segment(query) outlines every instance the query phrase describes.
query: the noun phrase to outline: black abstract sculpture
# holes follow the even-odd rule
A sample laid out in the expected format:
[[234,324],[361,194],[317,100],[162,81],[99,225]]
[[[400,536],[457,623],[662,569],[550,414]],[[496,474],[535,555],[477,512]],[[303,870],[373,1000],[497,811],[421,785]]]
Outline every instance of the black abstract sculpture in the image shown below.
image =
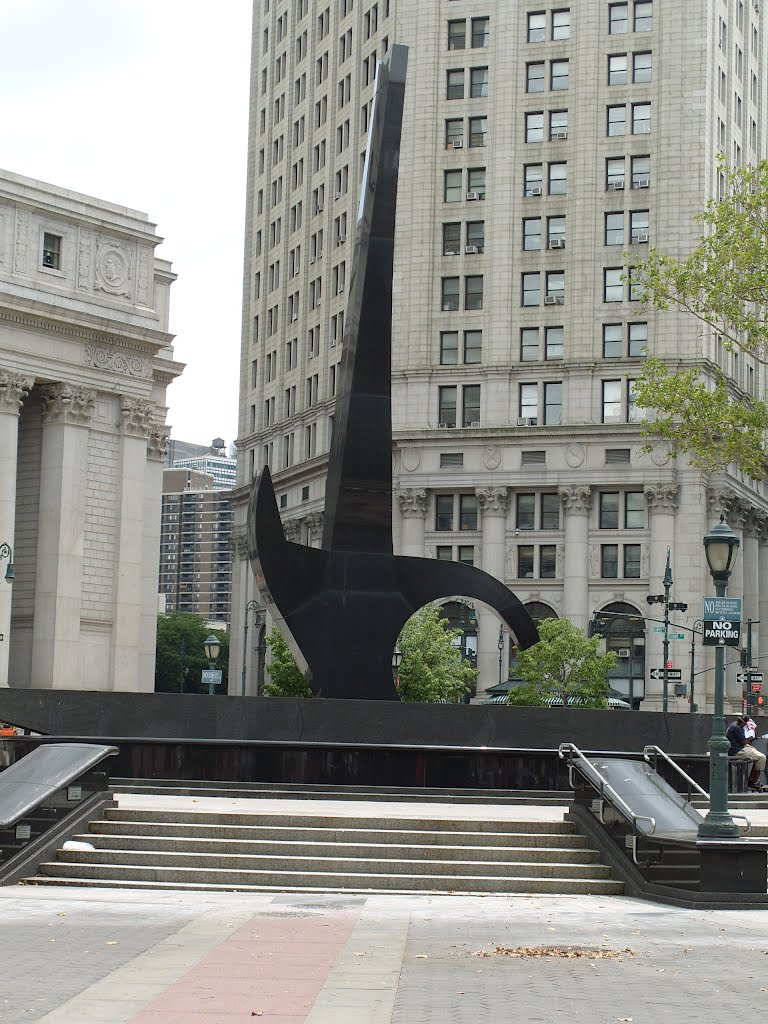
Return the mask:
[[524,650],[538,640],[536,627],[519,600],[501,582],[472,566],[423,558],[394,556],[392,542],[392,446],[390,386],[393,252],[399,152],[408,48],[394,45],[379,68],[361,193],[333,440],[328,471],[322,548],[315,549],[286,541],[268,467],[264,468],[252,487],[248,516],[249,543],[256,582],[271,614],[316,695],[398,700],[392,676],[392,653],[402,626],[417,609],[435,599],[461,595],[493,606]]

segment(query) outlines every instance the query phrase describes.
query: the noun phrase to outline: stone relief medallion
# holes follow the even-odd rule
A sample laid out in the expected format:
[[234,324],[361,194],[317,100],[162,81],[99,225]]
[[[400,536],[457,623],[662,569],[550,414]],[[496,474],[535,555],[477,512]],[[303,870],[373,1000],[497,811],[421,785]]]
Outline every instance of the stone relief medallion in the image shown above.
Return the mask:
[[501,449],[494,445],[489,445],[484,448],[483,455],[483,464],[486,469],[493,471],[500,467],[502,460],[502,454]]
[[651,459],[655,465],[661,467],[667,465],[672,457],[672,453],[661,444],[656,444],[651,451]]
[[582,465],[585,459],[585,447],[577,443],[571,443],[566,446],[565,458],[568,465],[572,468],[576,468]]
[[412,472],[418,469],[420,465],[421,459],[419,451],[412,447],[407,447],[402,450],[401,461],[404,471]]
[[97,248],[95,287],[110,294],[130,297],[131,267],[130,254],[127,247],[117,242],[99,240]]

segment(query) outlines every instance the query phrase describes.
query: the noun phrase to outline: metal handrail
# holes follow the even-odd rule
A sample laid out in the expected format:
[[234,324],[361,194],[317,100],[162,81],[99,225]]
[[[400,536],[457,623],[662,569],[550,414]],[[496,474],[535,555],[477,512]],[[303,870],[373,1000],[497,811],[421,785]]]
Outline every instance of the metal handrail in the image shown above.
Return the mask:
[[678,772],[678,774],[708,800],[710,799],[709,793],[705,790],[682,769],[666,752],[656,745],[646,745],[643,749],[643,757],[648,762],[650,761],[649,752],[653,752],[656,756],[660,755],[668,764]]
[[[561,759],[565,759],[566,751],[570,756],[570,760],[572,764],[574,754],[589,766],[590,771],[596,775],[599,781],[601,796],[607,793],[612,804],[619,809],[634,827],[637,821],[644,820],[651,823],[650,835],[656,830],[656,819],[650,816],[636,814],[605,779],[594,765],[580,750],[574,743],[566,742],[559,745],[558,754]],[[587,772],[582,769],[583,773],[588,777]]]

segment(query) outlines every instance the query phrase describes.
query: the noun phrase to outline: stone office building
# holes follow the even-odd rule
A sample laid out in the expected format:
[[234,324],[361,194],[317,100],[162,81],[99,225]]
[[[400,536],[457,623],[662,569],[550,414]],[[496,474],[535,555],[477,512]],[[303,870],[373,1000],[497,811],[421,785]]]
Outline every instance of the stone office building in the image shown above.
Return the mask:
[[[627,616],[608,644],[623,653],[613,687],[658,708],[660,685],[649,673],[662,665],[660,634],[637,618],[658,613],[645,597],[660,593],[668,545],[671,549],[675,599],[690,606],[680,623],[693,626],[709,588],[701,539],[723,509],[743,542],[730,593],[745,595],[745,615],[768,624],[768,549],[766,488],[730,471],[708,479],[660,447],[645,454],[633,385],[647,351],[676,368],[723,369],[735,395],[765,394],[765,369],[748,357],[729,354],[714,331],[683,317],[642,308],[631,282],[623,279],[624,253],[645,255],[650,243],[676,257],[697,244],[695,213],[724,187],[717,154],[737,165],[766,157],[767,21],[755,0],[581,0],[577,3],[525,4],[496,0],[257,2],[254,23],[236,523],[243,559],[234,563],[233,640],[240,636],[236,608],[254,595],[242,532],[250,480],[268,462],[289,536],[311,543],[318,537],[355,225],[356,203],[377,61],[395,41],[410,46],[398,203],[392,372],[397,550],[406,554],[471,561],[506,582],[537,616],[566,616],[584,628],[595,609]],[[490,612],[477,608],[480,689],[506,674],[511,642]],[[690,643],[674,641],[672,659],[688,678]],[[699,677],[700,708],[711,691],[711,672]],[[737,702],[740,688],[729,674],[729,695]],[[696,668],[709,666],[697,649]]]
[[168,331],[169,290],[174,277],[169,263],[154,256],[161,239],[145,214],[0,170],[0,542],[11,546],[15,581],[0,588],[0,686],[139,691],[153,689],[162,472],[169,431],[165,425],[167,385],[180,373]]

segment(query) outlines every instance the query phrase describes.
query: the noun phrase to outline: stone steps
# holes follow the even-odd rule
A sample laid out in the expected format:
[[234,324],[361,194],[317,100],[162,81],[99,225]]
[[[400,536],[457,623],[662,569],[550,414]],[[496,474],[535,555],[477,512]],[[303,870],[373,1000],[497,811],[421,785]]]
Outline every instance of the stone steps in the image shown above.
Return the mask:
[[90,823],[89,831],[75,838],[93,844],[95,850],[59,850],[55,859],[41,864],[32,883],[106,887],[253,891],[529,894],[622,894],[623,883],[615,880],[571,822],[560,820],[472,820],[459,816],[421,818],[408,817],[390,807],[390,813],[340,814],[309,805],[304,813],[289,809],[286,814],[212,807],[218,802],[210,797],[204,810],[181,806],[158,809],[128,807],[106,809],[104,819]]

